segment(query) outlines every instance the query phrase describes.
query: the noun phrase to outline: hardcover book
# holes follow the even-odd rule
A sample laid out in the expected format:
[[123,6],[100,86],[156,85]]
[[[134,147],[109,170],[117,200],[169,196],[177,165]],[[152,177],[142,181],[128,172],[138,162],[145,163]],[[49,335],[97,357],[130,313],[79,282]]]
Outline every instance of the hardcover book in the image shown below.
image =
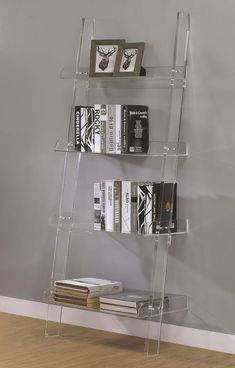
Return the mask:
[[94,111],[92,107],[81,107],[80,115],[81,127],[81,151],[84,152],[92,152],[93,150],[93,129],[94,115]]
[[122,181],[122,216],[121,229],[123,233],[127,233],[136,232],[137,230],[137,187],[138,183],[136,182],[126,181]]
[[169,230],[172,232],[177,232],[177,183],[167,183],[161,182],[159,192],[159,202],[158,206],[157,213],[156,232],[165,233]]
[[55,293],[53,297],[54,301],[60,303],[60,304],[64,304],[70,306],[82,306],[90,308],[99,308],[99,298],[94,298],[82,299],[71,297],[65,297]]
[[98,183],[94,183],[94,230],[101,230],[101,185],[98,181]]
[[75,106],[75,139],[75,149],[79,151],[81,151],[81,128],[80,113],[81,107],[79,106]]
[[97,153],[100,153],[101,151],[101,105],[97,104],[95,104],[94,107],[94,116],[93,135],[93,147],[94,145],[93,151]]
[[148,107],[140,105],[123,105],[122,110],[122,153],[147,153],[149,146],[149,132],[148,111]]
[[89,152],[93,151],[93,131],[94,115],[94,111],[93,107],[87,106],[75,106],[75,149],[82,152]]
[[120,231],[121,229],[121,181],[119,180],[106,180],[105,183],[105,230],[108,231]]
[[137,229],[140,234],[152,234],[152,222],[153,200],[153,184],[149,183],[145,184],[138,185],[137,190]]
[[114,231],[120,232],[121,230],[121,181],[119,180],[115,180],[114,183],[113,193],[114,203]]
[[106,105],[106,108],[108,112],[107,116],[106,133],[106,153],[109,153],[114,154],[116,150],[115,148],[116,142],[115,144],[116,132],[116,105]]
[[[99,297],[100,303],[100,307],[102,310],[106,310],[125,313],[130,314],[138,315],[139,314],[142,316],[147,315],[149,304],[153,311],[159,311],[162,303],[161,293],[155,295],[153,299],[150,292],[141,291],[137,290],[130,290],[128,291],[124,291],[120,293],[113,295],[104,295]],[[169,297],[165,295],[164,300],[164,308],[167,308],[169,305]]]
[[106,134],[107,116],[107,105],[103,104],[101,105],[100,106],[101,111],[100,116],[100,124],[101,144],[101,153],[106,153]]
[[106,230],[105,216],[106,208],[106,190],[105,185],[106,187],[105,180],[102,180],[100,184],[101,184],[101,230]]
[[116,105],[116,113],[115,130],[116,135],[115,140],[115,153],[117,154],[121,154],[121,114],[122,106],[120,105]]
[[105,230],[108,231],[114,231],[114,200],[113,195],[114,191],[113,188],[114,184],[113,181],[107,181],[109,180],[105,181]]

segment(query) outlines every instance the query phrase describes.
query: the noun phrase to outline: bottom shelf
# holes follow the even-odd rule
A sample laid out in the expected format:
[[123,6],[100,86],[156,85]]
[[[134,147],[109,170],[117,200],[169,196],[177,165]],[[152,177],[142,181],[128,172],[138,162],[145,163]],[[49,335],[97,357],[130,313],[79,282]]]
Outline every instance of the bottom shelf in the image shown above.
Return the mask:
[[[114,315],[118,316],[144,320],[149,319],[153,320],[158,321],[158,319],[161,315],[161,309],[158,305],[157,307],[145,308],[139,310],[138,314],[129,313],[112,310],[103,309],[98,307],[94,308],[87,307],[80,305],[74,305],[74,304],[55,302],[52,298],[48,300],[48,305],[54,305],[82,310],[85,310],[91,312],[96,312]],[[186,295],[168,294],[164,294],[168,301],[165,305],[163,311],[162,315],[168,315],[173,313],[180,312],[188,310],[188,299]],[[127,290],[130,292],[136,292],[133,290]]]

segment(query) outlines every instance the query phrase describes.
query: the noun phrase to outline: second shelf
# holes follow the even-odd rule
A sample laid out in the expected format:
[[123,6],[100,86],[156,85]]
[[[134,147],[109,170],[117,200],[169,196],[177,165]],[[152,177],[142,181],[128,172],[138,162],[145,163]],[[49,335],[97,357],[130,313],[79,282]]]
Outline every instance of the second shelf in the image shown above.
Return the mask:
[[[161,157],[165,155],[169,156],[173,156],[188,157],[188,148],[187,143],[183,142],[169,142],[153,141],[149,141],[149,149],[147,153],[126,153],[118,154],[87,152],[81,152],[84,154],[91,154],[100,155],[98,154],[114,156],[143,157]],[[70,152],[79,153],[79,151],[75,149],[75,146],[73,142],[69,142],[64,139],[59,139],[55,146],[55,152]]]

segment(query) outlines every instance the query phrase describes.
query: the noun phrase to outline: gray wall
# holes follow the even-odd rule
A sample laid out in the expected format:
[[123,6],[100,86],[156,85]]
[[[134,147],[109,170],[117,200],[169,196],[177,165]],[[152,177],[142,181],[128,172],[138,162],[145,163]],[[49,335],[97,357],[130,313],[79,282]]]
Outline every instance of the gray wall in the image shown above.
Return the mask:
[[[36,300],[42,300],[43,292],[48,287],[54,246],[52,239],[55,234],[55,228],[48,228],[49,218],[56,211],[63,163],[63,153],[54,153],[53,147],[57,138],[65,136],[71,99],[72,81],[59,80],[60,69],[65,66],[73,65],[81,16],[117,19],[124,23],[126,39],[147,41],[150,46],[144,62],[149,65],[170,65],[176,12],[180,10],[191,13],[191,36],[189,82],[185,100],[182,133],[182,139],[189,143],[190,156],[181,163],[179,175],[179,214],[190,219],[190,233],[186,236],[177,238],[170,252],[167,290],[189,295],[197,314],[209,324],[206,328],[220,329],[226,332],[235,332],[235,322],[233,314],[235,303],[234,268],[235,250],[234,246],[235,230],[235,184],[234,161],[235,150],[234,99],[235,95],[234,40],[235,5],[232,0],[224,2],[216,0],[170,0],[122,1],[42,0],[0,0],[0,151],[0,168],[1,172],[0,191],[1,204],[0,219],[0,295]],[[127,287],[144,288],[149,286],[150,266],[153,246],[151,241],[134,237],[101,234],[73,233],[69,261],[69,276],[93,276],[121,279]],[[84,174],[79,189],[87,188],[86,196],[80,197],[79,204],[83,206],[90,202],[93,181],[117,176],[117,172],[124,177],[127,171],[130,178],[157,178],[160,161],[149,160],[138,163],[130,159],[125,163],[123,159],[92,157],[88,156],[83,159],[81,167]],[[146,100],[161,101],[161,97],[145,92]],[[138,101],[138,95],[125,95],[125,101]],[[177,322],[190,325],[191,321],[185,316]],[[91,204],[85,212],[88,219],[92,209]],[[133,35],[133,21],[138,32]],[[112,97],[115,102],[117,97],[113,91]]]

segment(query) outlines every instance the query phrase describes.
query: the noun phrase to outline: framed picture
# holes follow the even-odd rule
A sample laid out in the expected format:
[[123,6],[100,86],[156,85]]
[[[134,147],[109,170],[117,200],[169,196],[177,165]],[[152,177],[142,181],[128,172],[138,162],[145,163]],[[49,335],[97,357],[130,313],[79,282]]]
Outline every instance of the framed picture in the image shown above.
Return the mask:
[[140,74],[143,55],[144,51],[145,43],[143,42],[139,42],[137,43],[126,43],[122,44],[119,48],[114,72],[114,76],[121,76],[125,77],[130,76],[139,76]]
[[96,39],[91,41],[90,63],[90,67],[89,76],[92,77],[106,77],[113,76],[113,74],[120,45],[126,41],[123,39],[112,39],[100,40]]

